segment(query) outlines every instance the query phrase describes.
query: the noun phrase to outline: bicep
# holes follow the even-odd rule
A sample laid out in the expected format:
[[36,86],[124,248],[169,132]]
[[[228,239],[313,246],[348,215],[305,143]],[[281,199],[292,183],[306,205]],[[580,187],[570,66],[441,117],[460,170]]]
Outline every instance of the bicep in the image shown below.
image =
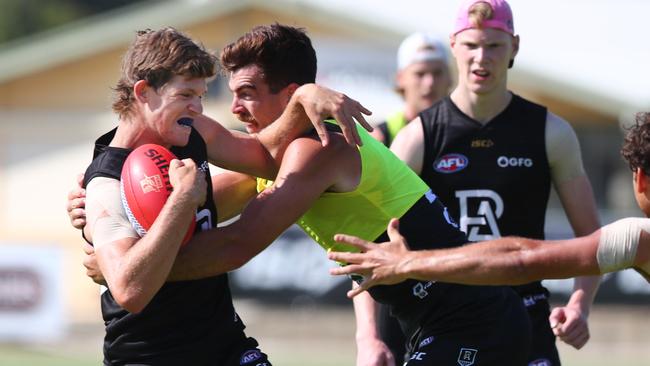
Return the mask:
[[256,137],[247,134],[239,131],[230,130],[225,128],[216,121],[203,115],[196,118],[194,124],[206,143],[208,158],[211,163],[225,169],[241,172],[252,175],[270,178],[276,170],[275,162],[269,153],[259,141]]
[[579,144],[576,134],[568,123],[549,112],[547,120],[546,141],[546,149],[553,183],[575,234],[579,236],[589,234],[596,230],[600,225],[592,188],[589,180],[584,170]]
[[538,242],[534,249],[529,250],[524,256],[523,267],[530,271],[534,278],[545,279],[557,279],[588,275],[596,275],[600,273],[596,257],[599,234],[593,233],[591,235],[568,240],[556,241],[542,241]]
[[415,172],[419,175],[422,170],[424,155],[424,132],[420,118],[418,117],[401,130],[397,135],[389,148],[397,157],[403,161]]
[[276,179],[272,186],[263,191],[249,202],[236,225],[246,229],[249,234],[255,236],[251,239],[269,242],[273,240],[292,224],[296,222],[329,187],[335,184],[339,171],[337,166],[339,162],[332,151],[324,149],[318,141],[309,139],[298,139],[291,144],[285,153]]
[[548,111],[545,136],[547,157],[548,159],[552,180],[555,185],[585,175],[579,142],[577,136],[571,126],[565,121]]

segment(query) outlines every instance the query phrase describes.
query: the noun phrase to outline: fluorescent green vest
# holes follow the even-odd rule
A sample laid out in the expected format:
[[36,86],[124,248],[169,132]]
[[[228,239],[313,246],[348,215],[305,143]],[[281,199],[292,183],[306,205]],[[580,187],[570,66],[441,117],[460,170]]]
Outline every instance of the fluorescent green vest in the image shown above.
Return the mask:
[[[363,128],[357,127],[363,144],[359,149],[361,155],[362,169],[360,184],[354,191],[341,193],[333,192],[324,192],[304,215],[296,223],[320,245],[328,251],[356,251],[353,247],[333,241],[333,236],[338,233],[353,235],[370,241],[374,240],[385,231],[390,218],[398,218],[405,214],[413,204],[429,190],[428,186],[405,164],[394,155],[382,144],[369,135]],[[258,179],[258,193],[269,186],[273,182]]]
[[404,112],[400,111],[401,112],[396,112],[388,116],[386,123],[388,134],[390,136],[386,136],[387,141],[393,141],[401,129],[405,127],[408,123],[404,115]]

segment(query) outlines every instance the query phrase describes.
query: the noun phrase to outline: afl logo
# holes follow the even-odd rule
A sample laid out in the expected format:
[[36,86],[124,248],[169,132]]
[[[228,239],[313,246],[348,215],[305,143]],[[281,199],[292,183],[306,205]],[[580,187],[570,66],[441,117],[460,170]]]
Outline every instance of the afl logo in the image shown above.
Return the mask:
[[438,172],[447,174],[451,173],[455,173],[467,167],[469,162],[467,157],[461,154],[451,153],[453,154],[447,154],[438,159],[434,164],[434,170]]

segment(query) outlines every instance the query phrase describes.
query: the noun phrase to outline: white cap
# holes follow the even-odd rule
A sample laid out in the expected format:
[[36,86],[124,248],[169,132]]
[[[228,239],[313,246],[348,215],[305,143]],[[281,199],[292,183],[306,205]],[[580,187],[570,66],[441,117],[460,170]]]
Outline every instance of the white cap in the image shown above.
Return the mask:
[[441,40],[431,35],[417,32],[404,39],[400,45],[398,50],[397,61],[398,70],[401,70],[417,62],[440,60],[447,64],[447,54],[445,46]]

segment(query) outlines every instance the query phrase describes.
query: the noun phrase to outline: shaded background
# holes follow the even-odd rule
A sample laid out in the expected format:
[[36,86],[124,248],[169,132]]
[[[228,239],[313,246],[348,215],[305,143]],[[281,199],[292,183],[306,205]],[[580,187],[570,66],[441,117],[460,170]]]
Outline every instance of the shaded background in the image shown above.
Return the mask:
[[[459,1],[281,0],[272,2],[258,1],[189,0],[163,1],[0,0],[0,204],[0,343],[0,364],[37,364],[41,355],[45,364],[97,364],[101,340],[98,287],[85,278],[81,264],[80,235],[69,226],[64,210],[66,194],[90,160],[93,138],[116,124],[110,109],[111,89],[119,75],[120,58],[137,29],[176,26],[216,51],[256,25],[280,22],[307,28],[319,57],[318,81],[353,96],[374,111],[374,122],[400,107],[400,98],[392,91],[397,47],[402,38],[414,31],[427,31],[448,37]],[[631,175],[618,153],[622,140],[622,126],[631,122],[636,111],[650,110],[650,79],[645,71],[650,62],[644,15],[650,13],[650,2],[638,0],[550,0],[543,3],[511,0],[517,33],[521,34],[521,48],[509,80],[512,91],[544,105],[570,122],[577,131],[603,224],[628,215],[640,216],[631,192]],[[295,228],[290,229],[271,247],[232,275],[231,280],[240,311],[252,332],[279,354],[283,364],[353,364],[353,322],[350,305],[344,294],[349,285],[346,280],[327,276],[328,263],[320,249]],[[587,364],[615,364],[616,351],[605,352],[612,345],[621,343],[630,364],[650,364],[647,344],[650,338],[633,326],[648,324],[650,286],[632,270],[606,276],[591,316],[594,340],[580,354],[562,347],[563,357]],[[211,83],[205,111],[230,127],[239,127],[229,112],[230,97],[224,78],[218,77]],[[552,197],[547,217],[548,238],[571,237],[571,231],[556,197]],[[547,282],[557,301],[563,301],[572,288],[569,281]],[[283,354],[306,353],[297,361]],[[300,352],[286,345],[304,343]]]

